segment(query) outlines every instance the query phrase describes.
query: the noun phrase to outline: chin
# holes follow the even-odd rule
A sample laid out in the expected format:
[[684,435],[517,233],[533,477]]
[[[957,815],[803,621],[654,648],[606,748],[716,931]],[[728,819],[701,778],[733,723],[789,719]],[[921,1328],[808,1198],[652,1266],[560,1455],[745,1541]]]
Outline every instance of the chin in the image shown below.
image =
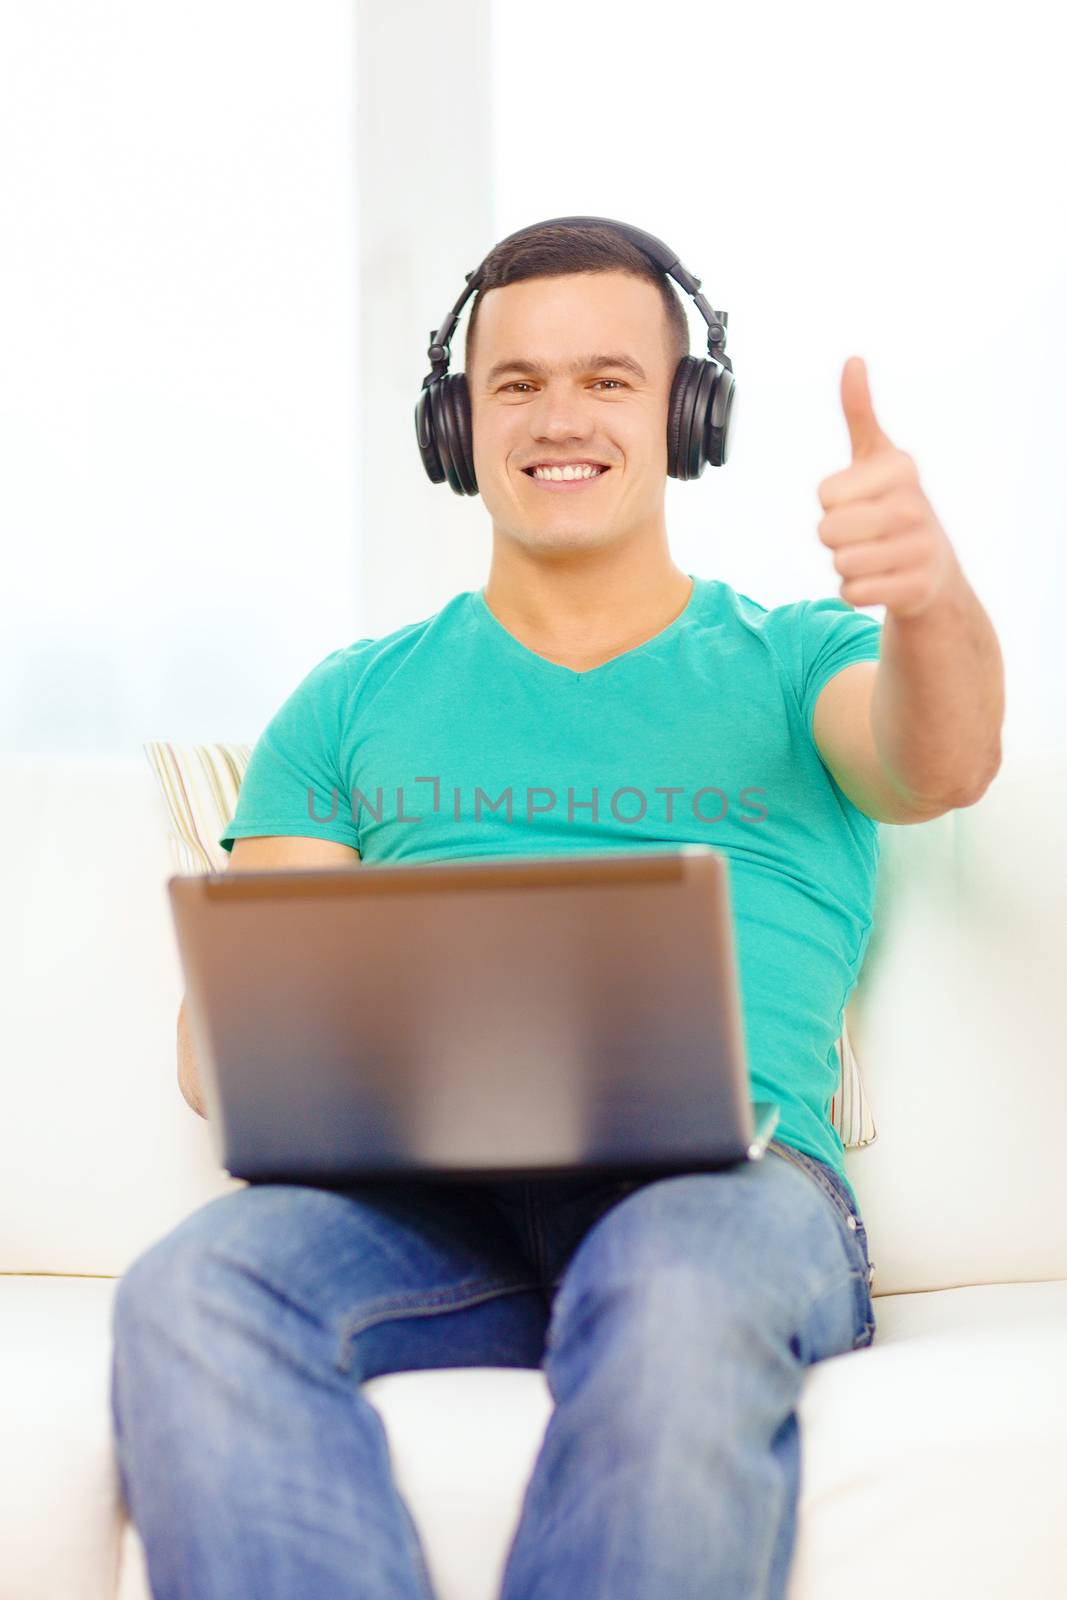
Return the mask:
[[519,528],[495,525],[496,532],[530,550],[539,552],[554,551],[565,552],[602,547],[618,541],[618,530],[608,527],[550,527],[538,528],[525,525]]

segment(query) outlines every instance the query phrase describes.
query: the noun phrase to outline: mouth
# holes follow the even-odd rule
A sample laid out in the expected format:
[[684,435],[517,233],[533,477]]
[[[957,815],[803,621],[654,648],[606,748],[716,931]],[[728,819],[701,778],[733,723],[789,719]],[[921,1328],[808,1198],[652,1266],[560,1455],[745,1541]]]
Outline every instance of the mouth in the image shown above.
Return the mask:
[[612,469],[604,465],[601,471],[590,477],[570,479],[552,479],[535,477],[532,469],[522,469],[523,473],[536,488],[552,493],[568,493],[585,491],[590,489],[605,478]]

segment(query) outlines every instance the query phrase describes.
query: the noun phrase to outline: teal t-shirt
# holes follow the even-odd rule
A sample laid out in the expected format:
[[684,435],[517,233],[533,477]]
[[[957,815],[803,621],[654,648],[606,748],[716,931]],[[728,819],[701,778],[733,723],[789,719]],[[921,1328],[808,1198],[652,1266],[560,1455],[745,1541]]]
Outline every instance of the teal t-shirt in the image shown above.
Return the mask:
[[253,748],[234,815],[219,842],[228,851],[237,836],[282,835],[322,837],[349,844],[370,864],[674,847],[689,842],[709,843],[727,857],[751,1095],[782,1106],[775,1138],[831,1164],[846,1182],[843,1145],[829,1115],[841,1075],[835,1046],[869,938],[879,855],[879,824],[859,810],[836,784],[813,742],[812,720],[816,697],[829,678],[854,661],[879,659],[882,624],[837,598],[803,600],[768,609],[719,580],[693,576],[693,591],[683,612],[654,638],[590,671],[577,672],[528,650],[495,618],[481,590],[459,593],[430,618],[334,650],[308,673],[270,721]]

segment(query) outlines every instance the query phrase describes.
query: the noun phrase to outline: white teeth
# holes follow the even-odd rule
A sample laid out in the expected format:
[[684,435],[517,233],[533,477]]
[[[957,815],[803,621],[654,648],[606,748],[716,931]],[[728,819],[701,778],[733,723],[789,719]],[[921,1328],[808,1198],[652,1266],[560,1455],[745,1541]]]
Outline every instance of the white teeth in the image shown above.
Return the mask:
[[598,476],[606,469],[586,465],[574,467],[569,465],[562,468],[556,467],[539,467],[535,468],[532,475],[537,478],[555,481],[568,481]]

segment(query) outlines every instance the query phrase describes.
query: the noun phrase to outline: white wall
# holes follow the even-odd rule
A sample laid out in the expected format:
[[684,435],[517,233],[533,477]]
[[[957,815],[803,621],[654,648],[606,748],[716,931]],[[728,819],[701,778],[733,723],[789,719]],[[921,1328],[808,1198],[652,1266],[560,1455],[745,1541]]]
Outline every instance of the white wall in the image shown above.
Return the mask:
[[346,0],[183,0],[182,5],[98,0],[9,2],[0,7],[0,571],[0,744],[15,751],[139,751],[141,739],[250,739],[315,660],[359,631],[355,464],[358,295],[354,124],[355,28]]
[[490,213],[489,0],[315,0],[194,0],[188,5],[77,0],[20,6],[0,0],[0,518],[5,580],[0,591],[0,746],[21,751],[135,751],[143,740],[253,739],[300,678],[331,648],[429,614],[459,588],[481,583],[490,530],[479,500],[460,499],[424,476],[413,425],[431,334],[494,238]]
[[[1067,448],[1067,396],[1060,371],[1067,337],[1067,215],[1061,199],[1067,126],[1054,14],[1038,0],[1013,5],[895,3],[742,6],[682,0],[652,22],[644,0],[573,4],[544,0],[533,19],[529,7],[494,0],[493,38],[495,228],[498,237],[543,218],[582,212],[627,220],[667,241],[699,279],[710,305],[730,312],[728,344],[738,386],[736,436],[729,463],[691,483],[667,482],[668,524],[675,558],[683,568],[722,578],[766,605],[839,591],[831,553],[817,538],[817,484],[851,460],[840,396],[841,369],[851,353],[867,361],[876,413],[892,440],[915,457],[924,486],[1002,640],[1007,678],[1006,748],[1067,740]],[[705,324],[686,296],[696,353],[706,353]]]
[[[432,614],[456,592],[481,585],[488,569],[492,527],[479,497],[457,496],[447,484],[432,484],[422,464],[413,421],[423,379],[430,369],[427,346],[464,287],[465,278],[495,243],[492,214],[490,0],[358,0],[359,73],[357,98],[361,253],[361,303],[360,569],[363,600],[358,633],[375,637]],[[452,342],[451,371],[462,371],[466,307]]]
[[[530,7],[505,0],[315,0],[192,0],[186,5],[0,0],[0,745],[21,750],[138,750],[142,739],[253,738],[300,676],[335,645],[422,617],[487,574],[491,534],[484,505],[425,478],[413,426],[429,336],[494,241],[538,219],[579,211],[627,219],[667,240],[731,320],[729,343],[741,396],[729,465],[667,488],[671,544],[685,569],[720,576],[766,604],[838,590],[832,558],[816,537],[818,481],[850,460],[838,385],[846,356],[865,355],[882,425],[918,461],[924,484],[1001,636],[1009,669],[1006,743],[1063,743],[1067,703],[1065,399],[1057,368],[1065,342],[1067,254],[1060,168],[1066,128],[1048,14],[1033,0],[1004,13],[991,5],[739,7],[685,1],[654,22],[643,0]],[[687,298],[695,353],[705,350],[704,326]],[[452,341],[459,371],[469,305]]]

